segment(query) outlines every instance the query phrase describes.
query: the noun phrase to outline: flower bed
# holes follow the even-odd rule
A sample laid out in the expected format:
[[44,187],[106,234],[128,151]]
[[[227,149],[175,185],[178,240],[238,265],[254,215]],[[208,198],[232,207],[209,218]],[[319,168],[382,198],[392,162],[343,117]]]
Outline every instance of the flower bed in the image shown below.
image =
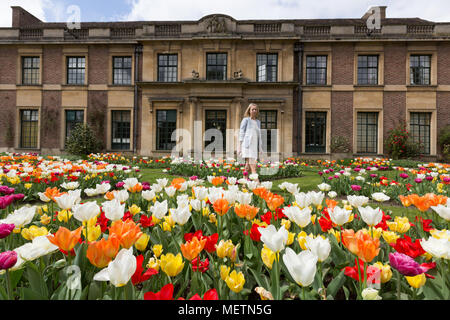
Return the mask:
[[288,193],[285,197],[272,193],[272,181],[260,183],[228,177],[210,177],[211,187],[205,187],[206,181],[199,178],[158,179],[154,184],[144,184],[133,178],[123,179],[117,186],[121,189],[106,192],[102,204],[92,201],[82,203],[79,189],[61,194],[62,190],[46,190],[45,204],[0,210],[0,267],[2,271],[0,293],[3,298],[36,299],[328,299],[450,299],[450,277],[448,273],[450,253],[449,231],[450,207],[447,197],[431,197],[409,196],[404,203],[413,203],[422,209],[417,215],[417,221],[410,221],[404,216],[395,216],[368,205],[369,199],[363,196],[348,196],[343,202],[330,199],[322,192],[299,193],[298,186],[285,182],[279,186]]

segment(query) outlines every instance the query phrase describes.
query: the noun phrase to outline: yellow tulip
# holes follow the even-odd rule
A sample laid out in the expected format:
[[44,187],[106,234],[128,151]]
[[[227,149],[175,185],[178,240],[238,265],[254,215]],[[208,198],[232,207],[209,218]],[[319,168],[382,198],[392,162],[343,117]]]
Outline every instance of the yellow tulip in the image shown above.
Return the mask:
[[315,224],[316,219],[317,215],[315,214],[311,216],[311,220],[312,224]]
[[26,240],[32,240],[37,237],[40,236],[46,235],[49,233],[47,229],[44,227],[42,227],[40,228],[34,225],[27,228],[22,229],[21,234]]
[[281,224],[286,228],[284,229],[289,230],[291,226],[291,221],[287,219],[282,219]]
[[265,245],[261,251],[261,257],[264,264],[270,269],[272,269],[273,263],[275,259],[276,255],[274,254],[276,253],[271,250]]
[[165,273],[170,277],[174,277],[176,276],[183,270],[184,266],[184,262],[182,261],[182,257],[181,253],[179,253],[175,256],[171,253],[169,253],[165,255],[161,255],[160,264],[161,270]]
[[386,222],[390,230],[393,231],[400,233],[404,233],[408,231],[410,229],[410,225],[409,221],[407,217],[402,217],[396,216],[393,222],[389,222],[389,221]]
[[423,286],[426,282],[426,277],[424,273],[420,274],[419,275],[410,277],[411,276],[405,276],[410,286],[417,289]]
[[341,242],[340,241],[340,231],[334,229],[330,229],[329,231],[328,229],[328,233],[333,234],[336,239],[337,243]]
[[[306,250],[307,249],[305,243],[306,245],[306,238],[308,235],[303,231],[302,231],[298,234],[297,238],[297,242],[298,241],[302,250]],[[309,234],[309,237],[314,238],[314,236],[311,232],[311,234]]]
[[380,279],[381,283],[385,283],[389,281],[392,277],[392,271],[389,264],[384,265],[380,262],[376,262],[373,266],[378,268],[379,270],[380,268]]
[[216,252],[219,258],[224,258],[230,256],[231,252],[234,248],[234,246],[231,240],[223,241],[225,240],[220,240],[219,244],[217,245],[216,246]]
[[220,275],[222,280],[225,281],[228,276],[230,272],[230,267],[228,267],[225,265],[221,265],[220,268]]
[[445,239],[450,240],[450,231],[449,231],[445,229],[441,230],[434,229],[430,231],[430,233],[434,238],[439,239]]
[[152,250],[156,258],[157,256],[157,258],[162,254],[163,250],[163,246],[161,244],[157,244],[152,247]]
[[57,217],[60,222],[63,222],[67,223],[68,221],[72,216],[72,212],[69,210],[62,210],[58,212],[58,216]]
[[147,268],[156,269],[154,270],[159,271],[160,265],[160,260],[157,259],[153,257],[151,257],[148,262],[147,264]]
[[135,244],[136,249],[140,251],[144,251],[146,248],[150,239],[150,237],[148,234],[144,233],[143,233],[135,243],[134,246]]
[[132,206],[128,208],[128,209],[133,216],[139,213],[140,211],[141,213],[141,208],[135,204],[132,205]]
[[50,217],[45,214],[43,214],[40,219],[40,222],[44,225],[48,225],[51,221],[51,217]]
[[37,211],[39,215],[43,215],[43,214],[48,212],[48,206],[46,205],[42,205],[44,206],[39,206],[37,209]]
[[288,238],[286,244],[287,246],[291,245],[294,241],[295,237],[295,233],[289,232],[288,233]]
[[31,188],[32,186],[32,184],[31,183],[27,183],[25,184],[24,185],[25,189],[27,189],[27,190]]
[[400,236],[395,232],[391,231],[383,231],[382,234],[383,239],[389,244],[394,244]]
[[236,293],[238,293],[242,290],[245,283],[245,278],[242,272],[237,273],[234,269],[228,276],[225,280],[226,283],[230,290],[231,290]]

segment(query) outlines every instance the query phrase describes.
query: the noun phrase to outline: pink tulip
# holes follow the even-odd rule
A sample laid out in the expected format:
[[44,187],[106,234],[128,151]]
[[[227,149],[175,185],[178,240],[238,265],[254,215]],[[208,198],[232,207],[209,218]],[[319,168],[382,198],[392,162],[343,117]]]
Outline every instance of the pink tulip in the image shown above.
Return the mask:
[[361,186],[359,185],[351,185],[351,189],[354,191],[360,191],[361,190]]
[[393,268],[397,269],[400,273],[406,276],[415,276],[421,274],[425,272],[421,265],[414,260],[414,259],[407,255],[399,252],[389,253],[389,258],[390,264]]
[[418,178],[417,177],[414,181],[417,183],[421,183],[422,181],[422,179]]
[[399,176],[404,179],[408,178],[409,177],[408,174],[404,173],[401,173]]
[[15,227],[15,225],[13,224],[6,224],[2,223],[1,225],[0,223],[0,239],[6,238],[6,237],[10,235],[10,234],[13,230]]
[[12,267],[16,264],[17,260],[17,253],[14,251],[8,251],[0,253],[0,270],[6,270]]

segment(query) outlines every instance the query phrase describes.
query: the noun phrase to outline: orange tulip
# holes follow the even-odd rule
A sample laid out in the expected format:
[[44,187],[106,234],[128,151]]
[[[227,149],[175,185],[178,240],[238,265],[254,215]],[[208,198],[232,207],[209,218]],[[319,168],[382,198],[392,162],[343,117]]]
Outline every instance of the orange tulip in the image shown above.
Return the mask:
[[44,193],[45,196],[53,201],[55,201],[55,198],[60,196],[65,193],[59,191],[61,190],[59,190],[57,187],[52,188],[47,188],[45,192]]
[[214,177],[211,182],[214,186],[216,186],[220,185],[225,181],[224,178],[220,177]]
[[134,187],[128,188],[128,191],[131,193],[136,193],[142,191],[143,187],[141,183],[138,183],[133,186]]
[[335,209],[333,208],[339,203],[335,200],[331,199],[326,199],[325,202],[326,202],[326,206],[331,209]]
[[180,189],[182,184],[187,181],[183,178],[174,178],[171,183],[171,187],[172,186],[178,190]]
[[47,237],[49,241],[53,244],[57,246],[62,250],[66,252],[68,252],[72,250],[79,241],[81,237],[81,233],[83,228],[82,226],[77,229],[73,231],[71,231],[68,229],[64,227],[60,227],[57,232],[53,235],[48,235]]
[[240,204],[236,205],[234,210],[237,215],[242,218],[245,218],[250,221],[251,220],[255,217],[259,210],[259,208],[246,204]]
[[269,193],[269,192],[266,188],[262,187],[257,187],[258,188],[254,188],[252,191],[254,194],[264,199],[265,198],[266,198]]
[[379,239],[374,239],[366,232],[359,230],[355,235],[354,230],[350,229],[351,230],[342,230],[341,235],[342,242],[347,249],[354,254],[360,259],[366,262],[371,262],[378,254],[380,250],[380,243]]
[[103,268],[107,266],[112,259],[114,259],[117,254],[119,250],[120,244],[120,239],[114,234],[109,236],[108,240],[102,239],[100,241],[96,241],[89,244],[87,251],[87,257],[91,263],[95,266],[99,268]]
[[399,194],[399,198],[401,202],[404,207],[409,207],[412,203],[411,197],[410,197],[411,195],[406,196],[400,195]]
[[114,198],[114,192],[110,191],[112,192],[109,191],[107,193],[106,191],[105,198],[109,200],[113,200]]
[[140,227],[140,225],[135,223],[132,219],[129,219],[125,222],[121,220],[117,220],[109,227],[109,231],[110,235],[115,234],[120,239],[120,243],[123,248],[128,249],[139,239],[142,234]]
[[271,193],[263,200],[265,200],[270,211],[274,211],[284,203],[284,199],[282,196],[275,194]]
[[190,261],[191,261],[197,257],[204,248],[205,245],[207,240],[206,238],[200,240],[196,237],[193,237],[192,240],[180,245],[180,248],[184,257]]
[[222,216],[225,214],[226,214],[230,207],[228,202],[226,199],[222,198],[218,199],[214,202],[213,207],[216,213]]

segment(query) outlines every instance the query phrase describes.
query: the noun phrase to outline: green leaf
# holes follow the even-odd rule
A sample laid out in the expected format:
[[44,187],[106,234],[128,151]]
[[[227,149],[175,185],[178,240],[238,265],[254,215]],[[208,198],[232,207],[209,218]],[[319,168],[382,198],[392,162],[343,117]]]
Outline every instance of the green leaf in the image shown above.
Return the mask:
[[11,287],[13,289],[16,287],[22,276],[24,271],[23,267],[22,269],[17,270],[13,271],[10,271]]
[[47,297],[42,295],[38,292],[35,291],[30,288],[23,288],[22,291],[24,300],[48,300],[48,298]]
[[341,268],[349,264],[349,260],[346,252],[341,248],[337,242],[336,238],[332,235],[328,237],[330,239],[331,247],[331,251],[330,255],[333,261],[337,268]]
[[47,286],[45,282],[36,265],[35,265],[31,262],[30,262],[26,265],[28,265],[27,272],[27,278],[30,284],[30,286],[31,290],[36,292],[47,299],[48,295],[48,291]]
[[258,286],[263,287],[268,290],[270,288],[268,287],[263,286],[265,285],[262,280],[260,276],[254,269],[250,268],[248,268],[253,275],[258,285]]
[[437,300],[437,299],[441,300],[445,300],[440,287],[437,286],[435,281],[433,280],[429,280],[425,283],[427,284],[421,288],[423,288],[423,292],[427,300]]
[[346,279],[345,277],[344,270],[342,270],[329,284],[327,288],[327,294],[331,295],[332,297],[336,297],[335,296],[338,291],[344,284]]
[[6,291],[4,287],[0,286],[0,299],[3,300],[7,300],[8,296]]
[[95,300],[102,299],[101,292],[102,294],[101,284],[98,284],[100,283],[94,281],[90,284],[89,289],[87,300]]

